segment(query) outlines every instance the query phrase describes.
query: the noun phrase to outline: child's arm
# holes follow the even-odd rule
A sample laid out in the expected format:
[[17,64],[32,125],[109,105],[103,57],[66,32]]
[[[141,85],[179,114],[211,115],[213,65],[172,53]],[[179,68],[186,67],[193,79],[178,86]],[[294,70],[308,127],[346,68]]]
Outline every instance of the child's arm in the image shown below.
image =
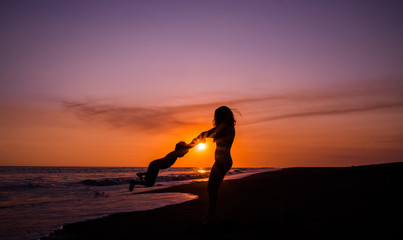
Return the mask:
[[177,151],[173,151],[169,153],[164,157],[160,159],[156,160],[155,159],[155,164],[157,165],[159,169],[165,169],[171,167],[176,161],[179,156],[178,155]]

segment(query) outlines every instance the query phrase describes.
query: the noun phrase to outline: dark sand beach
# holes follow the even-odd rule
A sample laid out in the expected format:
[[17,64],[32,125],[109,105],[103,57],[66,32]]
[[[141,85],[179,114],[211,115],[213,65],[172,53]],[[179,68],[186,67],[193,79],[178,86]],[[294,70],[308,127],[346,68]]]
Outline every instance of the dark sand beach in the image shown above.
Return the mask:
[[206,226],[201,224],[207,205],[206,182],[172,187],[153,192],[180,192],[196,194],[200,198],[190,202],[149,211],[115,214],[104,218],[67,225],[49,236],[45,239],[270,239],[319,238],[323,239],[342,238],[380,237],[380,239],[401,239],[403,226],[403,198],[402,194],[403,184],[403,163],[386,164],[339,168],[288,168],[280,171],[257,174],[241,179],[224,181],[220,189],[217,210],[217,219],[214,224]]

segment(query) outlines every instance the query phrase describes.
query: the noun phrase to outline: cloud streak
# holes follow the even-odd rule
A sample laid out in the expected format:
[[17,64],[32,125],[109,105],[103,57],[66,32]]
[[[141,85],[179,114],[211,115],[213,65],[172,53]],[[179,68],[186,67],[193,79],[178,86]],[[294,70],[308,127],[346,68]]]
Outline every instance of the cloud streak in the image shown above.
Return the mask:
[[265,117],[246,123],[247,124],[261,123],[280,120],[286,119],[297,118],[309,117],[322,116],[334,115],[347,114],[365,112],[377,110],[389,109],[398,108],[403,108],[403,102],[397,102],[395,103],[381,103],[372,105],[353,107],[340,108],[328,109],[320,109],[308,111],[295,112],[278,115]]
[[64,107],[75,114],[80,120],[98,123],[103,123],[115,128],[121,128],[140,129],[148,131],[163,129],[174,126],[187,125],[192,123],[189,121],[182,121],[177,116],[178,110],[171,108],[153,107],[155,108],[137,107],[127,107],[110,104],[101,104],[88,101],[63,101],[62,103]]
[[98,101],[61,101],[64,108],[75,114],[80,120],[96,123],[102,123],[114,128],[133,129],[152,132],[206,123],[206,121],[211,121],[214,109],[222,105],[227,105],[241,110],[244,109],[249,114],[247,121],[237,121],[241,125],[246,125],[297,118],[302,118],[335,115],[342,115],[380,110],[395,109],[403,108],[403,100],[399,93],[398,89],[363,89],[357,90],[324,92],[324,91],[292,93],[276,95],[269,95],[257,97],[242,98],[232,99],[224,101],[195,104],[189,104],[173,106],[143,107],[136,106],[130,107],[117,104],[103,104]]

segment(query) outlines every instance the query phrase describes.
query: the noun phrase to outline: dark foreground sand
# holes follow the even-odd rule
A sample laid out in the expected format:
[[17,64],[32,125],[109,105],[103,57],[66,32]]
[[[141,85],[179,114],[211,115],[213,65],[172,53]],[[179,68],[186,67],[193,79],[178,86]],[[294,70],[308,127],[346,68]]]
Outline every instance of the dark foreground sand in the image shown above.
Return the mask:
[[244,179],[225,181],[220,189],[218,206],[217,221],[214,225],[205,226],[200,223],[207,207],[206,183],[200,183],[173,187],[153,192],[182,192],[195,194],[199,196],[197,200],[178,205],[147,211],[112,215],[108,217],[64,226],[64,228],[50,235],[47,239],[300,239],[341,239],[347,239],[369,237],[378,237],[382,239],[402,239],[403,225],[403,163],[388,164],[342,168],[290,168],[279,171],[253,175]]

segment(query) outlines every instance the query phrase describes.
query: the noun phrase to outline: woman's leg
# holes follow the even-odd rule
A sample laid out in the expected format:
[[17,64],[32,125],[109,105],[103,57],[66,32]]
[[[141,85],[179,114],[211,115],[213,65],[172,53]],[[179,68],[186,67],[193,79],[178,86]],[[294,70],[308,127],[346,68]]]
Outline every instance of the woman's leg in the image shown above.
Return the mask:
[[214,218],[218,196],[218,191],[226,172],[224,174],[220,171],[219,167],[215,164],[214,164],[211,170],[208,184],[207,189],[209,196],[209,201],[208,210],[206,218],[203,222],[203,223],[208,224],[206,223],[211,223]]

